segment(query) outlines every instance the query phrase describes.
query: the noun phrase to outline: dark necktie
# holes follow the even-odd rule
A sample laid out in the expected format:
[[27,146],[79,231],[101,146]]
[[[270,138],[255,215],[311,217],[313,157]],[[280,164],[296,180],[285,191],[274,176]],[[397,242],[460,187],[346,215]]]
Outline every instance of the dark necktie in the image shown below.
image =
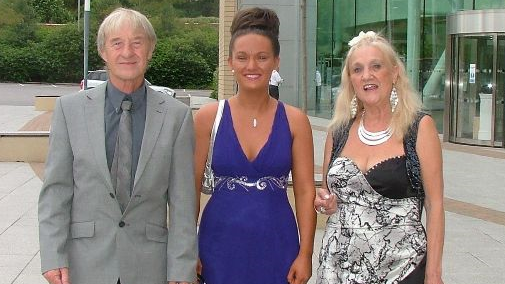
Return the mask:
[[130,194],[132,178],[131,172],[132,170],[132,126],[130,109],[131,111],[132,101],[124,100],[121,105],[122,113],[120,119],[116,143],[115,146],[114,155],[111,170],[111,179],[116,192],[116,196],[123,213],[130,199]]

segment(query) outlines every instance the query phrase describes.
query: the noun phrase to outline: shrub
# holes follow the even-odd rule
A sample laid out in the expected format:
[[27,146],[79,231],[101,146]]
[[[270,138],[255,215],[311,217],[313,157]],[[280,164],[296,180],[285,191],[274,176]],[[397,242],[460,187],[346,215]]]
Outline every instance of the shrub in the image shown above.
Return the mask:
[[[82,32],[78,31],[75,25],[70,25],[61,27],[52,27],[51,31],[41,34],[43,37],[41,42],[37,43],[30,43],[22,47],[16,47],[4,45],[0,45],[0,69],[9,71],[0,73],[0,80],[4,81],[27,82],[31,81],[44,82],[79,82],[83,76],[83,39]],[[88,66],[90,70],[99,68],[102,64],[102,59],[98,56],[94,42],[94,37],[91,37],[90,41]]]
[[27,50],[13,47],[5,45],[0,45],[0,70],[2,70],[0,78],[1,81],[11,81],[22,82],[29,81],[30,76],[26,66],[30,66],[30,59]]
[[212,79],[212,70],[208,65],[204,58],[196,51],[194,47],[183,41],[170,41],[167,39],[159,42],[152,59],[146,76],[153,84],[170,86],[174,88],[208,88]]
[[219,73],[217,68],[213,73],[213,78],[211,86],[212,91],[209,97],[214,99],[218,99],[218,87]]

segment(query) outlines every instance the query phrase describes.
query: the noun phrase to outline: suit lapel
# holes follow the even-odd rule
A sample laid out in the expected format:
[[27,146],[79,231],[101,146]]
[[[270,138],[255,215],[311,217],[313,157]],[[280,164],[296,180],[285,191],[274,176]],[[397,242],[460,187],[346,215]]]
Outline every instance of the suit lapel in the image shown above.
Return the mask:
[[166,112],[166,106],[165,108],[166,101],[164,95],[149,88],[147,88],[146,107],[146,118],[144,131],[141,149],[136,174],[135,172],[134,190],[135,192],[135,186],[140,178],[152,153],[154,147],[159,136],[160,131],[162,127]]
[[106,84],[102,84],[89,91],[85,94],[86,98],[85,109],[85,119],[87,126],[89,144],[94,155],[98,169],[98,170],[106,181],[110,188],[112,188],[112,184],[109,170],[107,165],[105,145],[105,134],[104,117],[105,95]]

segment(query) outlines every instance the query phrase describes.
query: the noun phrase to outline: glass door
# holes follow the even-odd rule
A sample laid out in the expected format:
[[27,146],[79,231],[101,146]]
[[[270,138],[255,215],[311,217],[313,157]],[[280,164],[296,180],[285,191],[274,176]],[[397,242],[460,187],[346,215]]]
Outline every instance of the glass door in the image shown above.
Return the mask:
[[504,114],[505,110],[505,35],[498,35],[497,42],[497,64],[496,81],[495,104],[494,134],[495,146],[504,146],[505,118]]
[[447,71],[445,89],[446,98],[445,105],[448,109],[444,118],[444,139],[453,142],[483,146],[500,147],[505,147],[505,9],[492,9],[488,10],[482,10],[460,11],[447,15],[447,30],[446,67]]
[[492,146],[494,137],[493,105],[495,64],[495,44],[493,35],[478,35],[474,36],[457,36],[454,38],[453,77],[453,88],[454,94],[452,102],[452,111],[453,115],[451,116],[452,134],[455,142]]

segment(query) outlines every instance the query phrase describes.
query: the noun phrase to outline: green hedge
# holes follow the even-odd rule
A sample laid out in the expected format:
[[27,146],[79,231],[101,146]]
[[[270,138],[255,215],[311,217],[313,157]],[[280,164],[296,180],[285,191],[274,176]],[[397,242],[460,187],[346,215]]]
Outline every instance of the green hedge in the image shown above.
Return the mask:
[[159,41],[149,67],[146,76],[150,81],[156,84],[169,86],[177,88],[208,88],[211,86],[213,74],[217,64],[217,51],[216,56],[215,64],[213,64],[214,60],[213,56],[204,56],[207,54],[206,50],[208,47],[204,42],[195,40],[190,38],[171,37]]
[[[77,30],[76,26],[70,25],[69,26],[57,27],[51,32],[41,33],[42,37],[39,42],[31,42],[22,47],[4,44],[0,46],[0,71],[0,81],[27,82],[72,82],[79,83],[83,76],[83,38],[82,33]],[[90,50],[89,65],[91,69],[99,68],[102,64],[94,46],[90,46]]]
[[[0,81],[23,82],[80,82],[83,76],[83,37],[82,30],[78,30],[76,25],[63,26],[46,28],[51,31],[38,32],[40,39],[36,42],[31,42],[22,47],[0,43]],[[173,88],[211,88],[213,73],[217,66],[218,60],[217,31],[211,34],[200,31],[184,33],[159,40],[148,70],[146,76],[154,84],[167,86]],[[90,32],[88,70],[103,69],[103,62],[97,53],[94,33]]]

